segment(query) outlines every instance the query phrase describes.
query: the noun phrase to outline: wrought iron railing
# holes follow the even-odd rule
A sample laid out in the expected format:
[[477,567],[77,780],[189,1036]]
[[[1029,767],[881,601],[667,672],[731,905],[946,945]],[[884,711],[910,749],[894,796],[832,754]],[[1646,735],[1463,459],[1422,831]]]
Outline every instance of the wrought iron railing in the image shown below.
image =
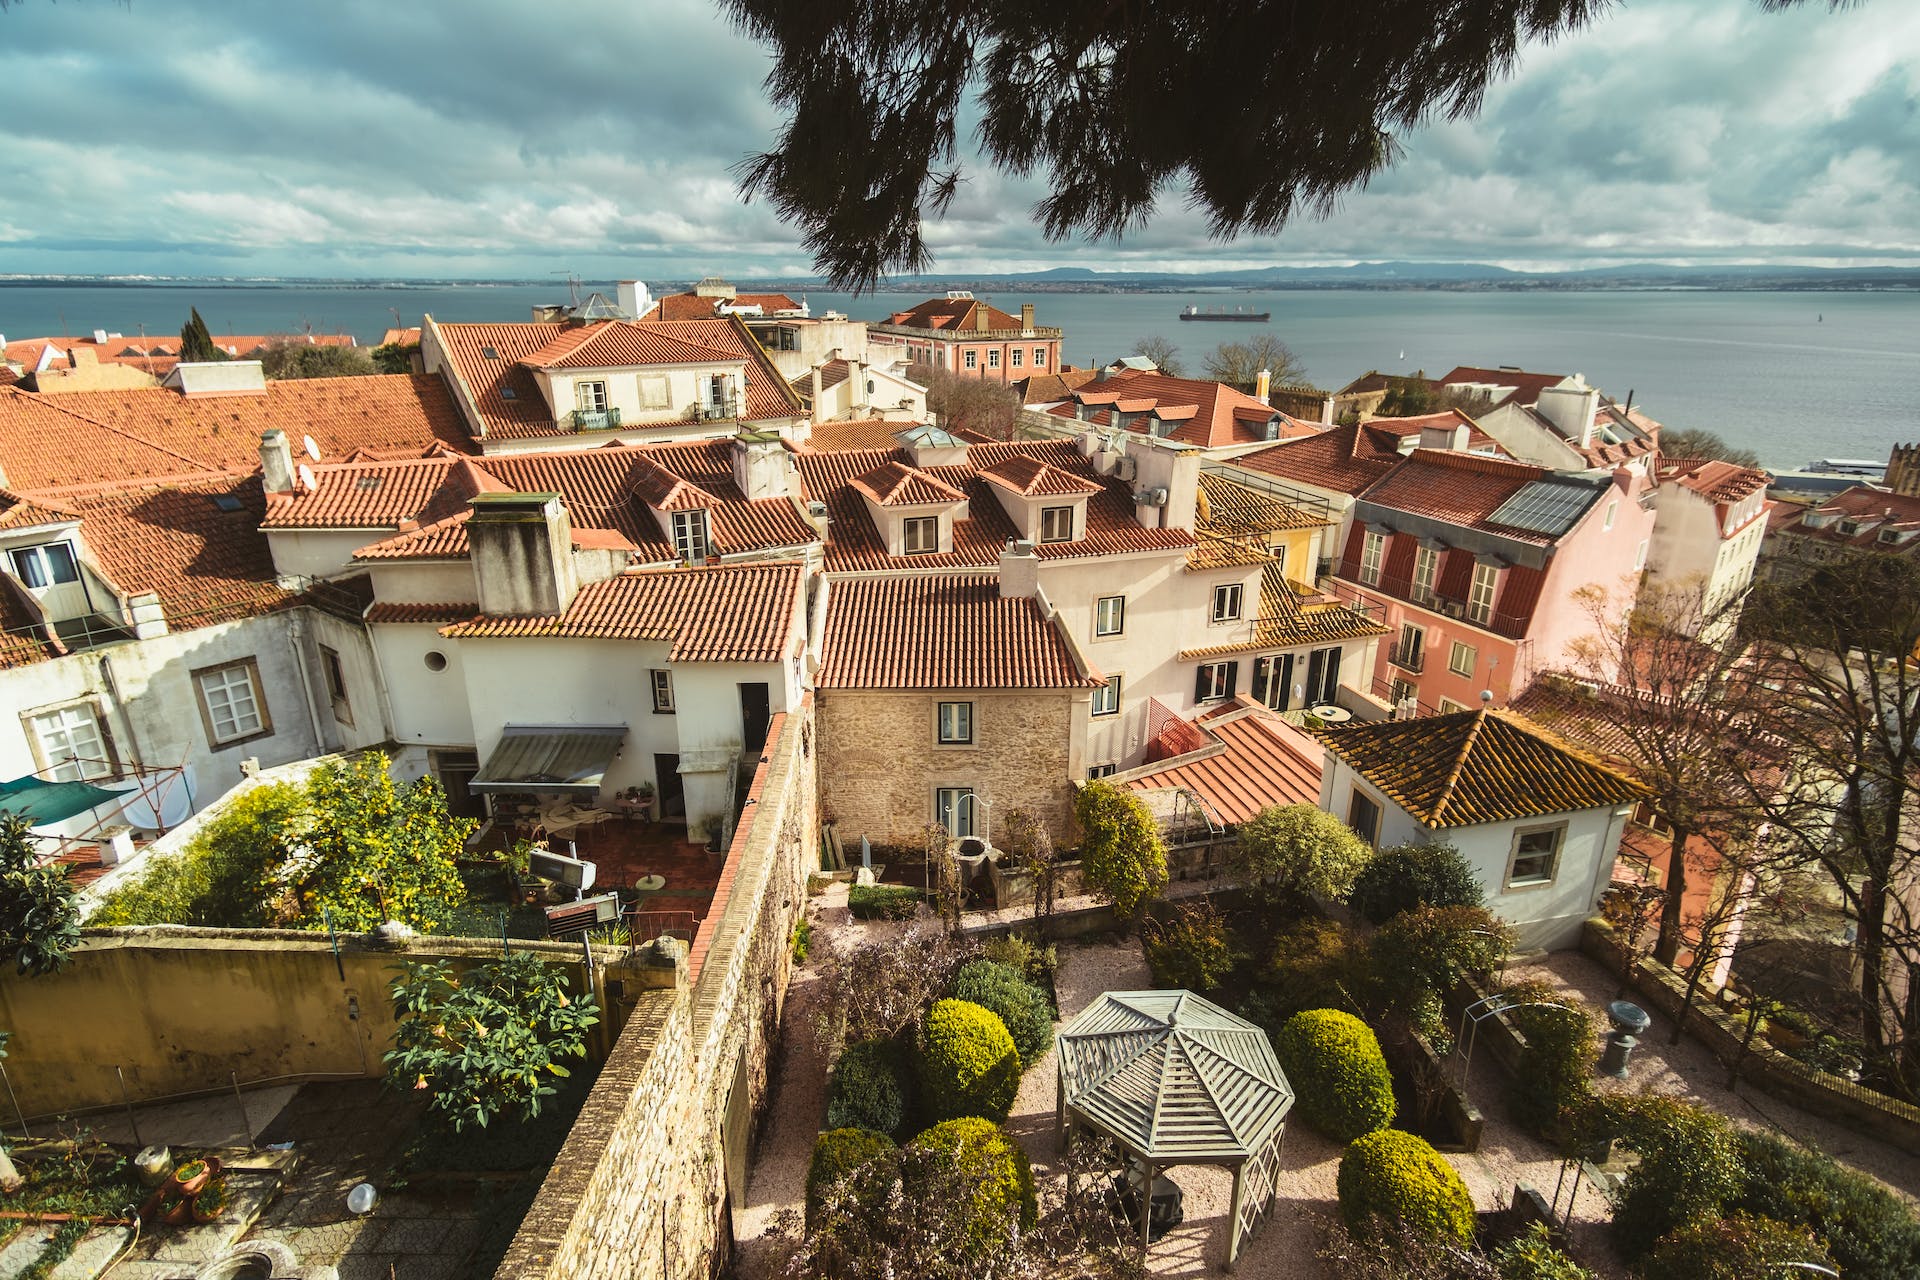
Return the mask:
[[569,422],[573,430],[581,432],[616,429],[622,424],[622,411],[616,407],[600,410],[575,409],[570,415]]

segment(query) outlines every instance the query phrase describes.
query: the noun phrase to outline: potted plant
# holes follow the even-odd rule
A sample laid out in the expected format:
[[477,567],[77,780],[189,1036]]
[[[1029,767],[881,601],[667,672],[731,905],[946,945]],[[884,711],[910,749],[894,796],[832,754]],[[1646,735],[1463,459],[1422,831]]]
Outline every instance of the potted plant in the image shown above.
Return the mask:
[[167,1197],[190,1198],[198,1194],[217,1171],[219,1162],[216,1158],[190,1160],[176,1166],[162,1190]]
[[190,1213],[193,1221],[200,1223],[212,1222],[226,1210],[229,1202],[228,1180],[224,1175],[209,1180],[199,1193],[192,1197]]

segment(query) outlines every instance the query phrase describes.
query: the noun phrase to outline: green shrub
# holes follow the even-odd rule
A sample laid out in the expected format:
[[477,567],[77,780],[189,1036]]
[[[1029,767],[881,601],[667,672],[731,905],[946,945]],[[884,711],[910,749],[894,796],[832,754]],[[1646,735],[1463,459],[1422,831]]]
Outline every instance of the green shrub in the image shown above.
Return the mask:
[[301,805],[302,788],[288,782],[260,786],[239,797],[213,818],[174,856],[150,858],[142,874],[105,895],[86,923],[95,927],[158,924],[175,924],[214,927],[260,927],[270,923],[262,892],[269,874],[285,855],[280,833]]
[[1348,1146],[1338,1169],[1337,1186],[1341,1215],[1350,1227],[1363,1230],[1372,1214],[1404,1224],[1418,1232],[1464,1242],[1472,1239],[1475,1221],[1472,1200],[1460,1176],[1447,1161],[1424,1140],[1403,1131],[1383,1128],[1362,1136]]
[[921,1052],[922,1099],[930,1115],[938,1118],[983,1117],[997,1122],[1006,1118],[1017,1091],[1020,1075],[1020,1055],[1004,1023],[992,1011],[965,1000],[945,999],[935,1003],[926,1019]]
[[1233,857],[1236,867],[1256,893],[1269,897],[1320,898],[1332,899],[1345,896],[1358,872],[1373,858],[1373,849],[1345,823],[1311,803],[1268,807],[1241,825]]
[[1682,1225],[1659,1240],[1639,1265],[1636,1273],[1644,1280],[1764,1280],[1769,1276],[1804,1276],[1816,1274],[1796,1268],[1780,1268],[1781,1263],[1808,1262],[1831,1267],[1832,1259],[1807,1229],[1736,1213],[1728,1218],[1709,1218]]
[[848,901],[851,914],[858,919],[904,920],[912,918],[924,895],[921,890],[908,886],[884,885],[855,885],[850,888]]
[[1489,1256],[1501,1280],[1595,1280],[1593,1273],[1577,1264],[1553,1244],[1551,1234],[1544,1223],[1535,1222],[1521,1235],[1495,1248]]
[[805,1192],[805,1217],[810,1224],[817,1220],[830,1192],[837,1186],[845,1186],[857,1204],[870,1209],[877,1204],[879,1194],[892,1179],[894,1157],[898,1149],[886,1134],[855,1127],[843,1127],[818,1135],[808,1170]]
[[1289,1020],[1274,1039],[1275,1052],[1296,1094],[1298,1113],[1311,1127],[1336,1140],[1347,1143],[1389,1125],[1396,1111],[1391,1075],[1376,1036],[1360,1019],[1334,1009],[1304,1011]]
[[1168,879],[1164,848],[1157,823],[1138,796],[1102,780],[1085,783],[1075,796],[1075,814],[1084,836],[1081,851],[1083,881],[1094,896],[1112,904],[1122,921],[1136,917],[1146,904],[1161,893]]
[[1030,981],[1046,990],[1051,984],[1058,965],[1057,951],[1051,944],[1042,946],[1020,933],[1010,933],[989,939],[981,944],[980,952],[984,958],[1017,970]]
[[951,995],[956,999],[980,1005],[999,1017],[1012,1037],[1023,1068],[1030,1067],[1052,1047],[1054,1035],[1054,1010],[1046,992],[1024,976],[1020,970],[985,958],[964,965],[956,976]]
[[848,1044],[835,1066],[830,1088],[826,1122],[830,1129],[867,1129],[898,1136],[906,1123],[909,1107],[902,1056],[898,1048],[889,1041],[874,1040]]
[[1385,849],[1355,877],[1348,899],[1350,906],[1373,924],[1381,925],[1402,911],[1418,907],[1484,906],[1484,890],[1469,864],[1450,844],[1403,844]]
[[1169,919],[1150,921],[1142,931],[1143,950],[1157,986],[1204,992],[1215,990],[1230,977],[1240,957],[1227,923],[1207,899],[1177,906]]
[[966,1214],[973,1226],[966,1232],[970,1242],[977,1247],[1005,1239],[1009,1216],[1016,1217],[1022,1229],[1032,1228],[1038,1216],[1035,1186],[1028,1159],[1019,1144],[990,1121],[973,1116],[948,1120],[924,1131],[910,1142],[904,1174],[913,1181],[922,1162],[935,1162],[959,1170],[973,1190]]
[[1743,1184],[1727,1208],[1809,1229],[1824,1240],[1840,1271],[1850,1280],[1909,1280],[1920,1275],[1920,1223],[1911,1209],[1869,1176],[1844,1167],[1822,1153],[1801,1148],[1769,1134],[1742,1130],[1737,1136],[1743,1169]]
[[803,914],[796,921],[790,938],[792,959],[797,964],[804,963],[810,954],[811,938],[811,928],[809,919]]
[[1507,1015],[1528,1042],[1516,1070],[1508,1078],[1508,1097],[1516,1117],[1525,1128],[1541,1137],[1562,1135],[1593,1096],[1592,1075],[1597,1052],[1597,1028],[1592,1012],[1578,996],[1561,991],[1545,981],[1509,984],[1501,994],[1523,1004],[1546,1001],[1565,1005],[1564,1009],[1543,1006],[1517,1008]]
[[1738,1193],[1742,1184],[1742,1167],[1734,1130],[1724,1117],[1693,1104],[1662,1095],[1610,1096],[1589,1107],[1586,1126],[1591,1137],[1611,1137],[1641,1157],[1612,1196],[1614,1234],[1622,1253],[1630,1260],[1642,1258],[1658,1239],[1683,1226],[1720,1217],[1724,1203]]
[[1257,992],[1278,1020],[1269,1028],[1270,1032],[1295,1014],[1312,1009],[1351,1007],[1356,1001],[1363,955],[1340,924],[1323,917],[1310,916],[1291,923],[1276,936],[1269,961],[1259,976]]

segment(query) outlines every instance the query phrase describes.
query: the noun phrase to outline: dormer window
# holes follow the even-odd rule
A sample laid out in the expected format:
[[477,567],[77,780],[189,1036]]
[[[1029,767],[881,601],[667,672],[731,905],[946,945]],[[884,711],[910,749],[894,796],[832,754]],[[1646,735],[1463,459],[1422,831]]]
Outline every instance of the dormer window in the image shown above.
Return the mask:
[[939,532],[939,521],[936,516],[906,518],[903,522],[904,553],[909,555],[937,553],[940,549]]
[[709,527],[706,510],[690,510],[672,512],[672,529],[674,546],[679,559],[685,563],[703,563],[710,553]]
[[584,413],[604,413],[608,405],[607,384],[603,381],[583,381],[575,383],[576,399],[576,407]]
[[70,545],[63,542],[13,550],[11,554],[15,573],[28,588],[38,590],[58,585],[76,582],[79,576],[75,557]]
[[1044,507],[1041,513],[1041,542],[1065,542],[1074,540],[1074,508],[1070,506]]

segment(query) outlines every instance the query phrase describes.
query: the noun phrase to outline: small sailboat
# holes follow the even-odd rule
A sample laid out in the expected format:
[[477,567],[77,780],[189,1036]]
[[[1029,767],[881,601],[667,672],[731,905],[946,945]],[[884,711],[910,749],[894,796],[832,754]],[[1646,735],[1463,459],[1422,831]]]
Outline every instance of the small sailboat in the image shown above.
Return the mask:
[[1399,353],[1398,360],[1404,361],[1407,356],[1403,348]]

